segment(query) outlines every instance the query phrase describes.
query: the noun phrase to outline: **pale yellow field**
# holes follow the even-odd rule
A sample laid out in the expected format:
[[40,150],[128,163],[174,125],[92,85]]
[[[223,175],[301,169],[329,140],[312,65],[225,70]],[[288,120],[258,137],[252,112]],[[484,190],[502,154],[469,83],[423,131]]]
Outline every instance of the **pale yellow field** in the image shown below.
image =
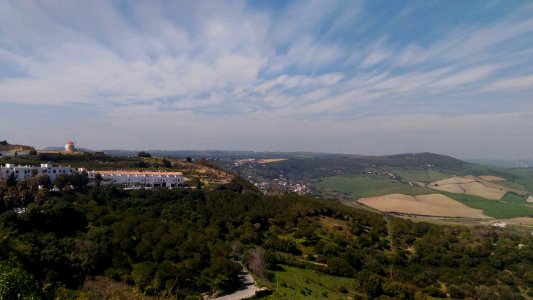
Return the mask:
[[358,202],[384,212],[393,212],[407,214],[430,216],[449,217],[480,218],[489,218],[480,210],[471,208],[442,194],[435,194],[412,196],[401,194],[391,194],[382,196],[358,199]]
[[428,185],[430,188],[441,191],[455,193],[467,194],[481,197],[492,200],[500,200],[508,192],[514,190],[483,180],[482,178],[473,176],[466,176],[464,177],[454,177],[442,180],[436,181]]
[[483,175],[478,177],[482,179],[482,180],[490,182],[497,181],[505,181],[506,179],[501,177],[489,175]]
[[270,159],[261,159],[257,161],[258,163],[263,164],[273,163],[288,160],[285,158],[274,158]]

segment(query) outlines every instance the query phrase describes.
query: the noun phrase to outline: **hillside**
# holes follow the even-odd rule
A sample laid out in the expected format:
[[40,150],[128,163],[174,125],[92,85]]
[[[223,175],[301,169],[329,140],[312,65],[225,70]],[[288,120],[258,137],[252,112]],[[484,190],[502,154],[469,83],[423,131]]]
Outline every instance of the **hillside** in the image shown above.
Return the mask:
[[192,184],[197,180],[206,185],[214,185],[228,183],[235,177],[232,173],[225,170],[219,166],[206,160],[189,161],[180,159],[149,157],[113,157],[105,155],[98,155],[88,152],[81,152],[76,154],[56,153],[41,153],[37,155],[33,155],[21,157],[8,157],[4,158],[0,157],[0,164],[11,163],[25,165],[38,165],[41,163],[51,162],[58,165],[68,165],[77,168],[84,168],[90,170],[115,170],[120,169],[142,171],[175,171],[182,172],[188,182]]
[[[301,298],[364,299],[409,299],[430,297],[481,298],[524,299],[533,295],[532,250],[533,236],[519,232],[511,232],[489,227],[446,227],[409,221],[349,207],[337,203],[304,196],[286,195],[274,197],[262,195],[243,180],[237,179],[227,184],[199,190],[165,189],[126,191],[113,186],[99,187],[81,187],[75,191],[47,193],[25,184],[12,188],[0,185],[0,204],[19,200],[10,196],[13,192],[26,193],[27,212],[19,214],[2,207],[0,218],[0,281],[26,298],[67,299],[96,299],[130,297],[141,299],[197,299],[202,295],[219,295],[239,289],[239,266],[234,259],[241,260],[254,274],[261,284],[273,292],[267,299]],[[13,281],[12,273],[22,280]],[[0,284],[0,294],[6,291]]]
[[[80,298],[95,299],[123,297],[142,299],[196,299],[202,295],[214,296],[234,292],[239,286],[240,261],[252,271],[259,284],[272,292],[272,299],[292,298],[370,299],[381,296],[385,299],[444,296],[482,298],[488,294],[498,298],[524,299],[533,295],[532,252],[533,238],[528,232],[500,229],[493,227],[438,226],[423,222],[415,222],[314,197],[283,194],[276,196],[264,195],[248,182],[208,160],[200,159],[195,161],[153,157],[109,157],[85,153],[81,155],[54,154],[24,157],[0,158],[0,163],[8,162],[30,164],[51,160],[55,163],[95,169],[181,170],[187,177],[203,182],[183,189],[124,190],[117,186],[77,186],[74,190],[55,192],[39,189],[30,181],[11,186],[0,182],[0,272],[0,282],[9,282],[10,289],[33,298],[66,299]],[[424,202],[423,214],[440,209],[454,197],[427,198],[428,188],[411,186],[388,174],[381,174],[376,162],[390,162],[405,161],[410,167],[440,161],[448,168],[457,163],[443,157],[424,154],[376,158],[365,162],[373,174],[365,171],[357,176],[358,186],[351,192],[369,195],[397,192],[412,193],[411,197],[397,196],[407,203]],[[313,158],[263,159],[251,164],[261,168],[273,168],[296,161],[299,167],[313,166]],[[466,209],[471,198],[464,198],[459,206],[462,214],[457,215],[453,207],[444,207],[451,216],[483,216],[480,210]],[[321,166],[327,160],[338,159],[337,168],[355,157],[314,157]],[[25,207],[27,211],[17,213],[12,210],[17,207]],[[16,274],[24,281],[13,281],[10,274]],[[351,189],[350,179],[342,184]],[[500,178],[484,176],[488,181]]]
[[28,151],[35,150],[34,148],[30,146],[20,145],[12,145],[7,142],[8,141],[2,140],[4,141],[0,141],[0,152],[6,152],[10,151],[13,152],[24,151]]
[[[533,169],[522,169],[500,168],[469,163],[447,156],[429,153],[411,153],[385,156],[362,156],[358,155],[322,154],[315,156],[289,155],[275,159],[273,163],[261,163],[264,159],[252,158],[227,162],[225,165],[253,182],[266,193],[276,194],[282,192],[309,193],[325,198],[340,201],[348,205],[362,207],[363,202],[357,202],[359,198],[378,197],[375,199],[398,199],[395,195],[400,194],[404,197],[417,196],[424,196],[431,200],[446,199],[453,208],[464,205],[473,210],[482,210],[485,217],[490,218],[491,223],[501,218],[505,219],[527,217],[533,218],[533,203],[527,201],[528,195],[533,193]],[[443,207],[441,212],[433,210],[435,218],[420,212],[409,201],[405,201],[405,207],[400,207],[391,202],[389,207],[378,205],[371,206],[390,213],[396,213],[405,217],[416,219],[422,217],[429,221],[471,224],[486,224],[486,218],[474,220],[470,218],[436,218],[440,216],[454,216]]]

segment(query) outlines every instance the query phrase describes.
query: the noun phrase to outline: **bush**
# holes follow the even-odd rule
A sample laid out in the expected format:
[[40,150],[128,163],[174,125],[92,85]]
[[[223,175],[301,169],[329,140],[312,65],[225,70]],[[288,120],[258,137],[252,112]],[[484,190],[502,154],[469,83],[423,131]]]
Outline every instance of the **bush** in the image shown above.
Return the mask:
[[148,153],[144,151],[140,151],[142,152],[139,152],[137,156],[139,157],[150,158],[152,157],[151,154]]
[[6,265],[0,264],[0,299],[40,299],[39,294],[38,282],[31,275],[21,268],[15,267],[11,267]]

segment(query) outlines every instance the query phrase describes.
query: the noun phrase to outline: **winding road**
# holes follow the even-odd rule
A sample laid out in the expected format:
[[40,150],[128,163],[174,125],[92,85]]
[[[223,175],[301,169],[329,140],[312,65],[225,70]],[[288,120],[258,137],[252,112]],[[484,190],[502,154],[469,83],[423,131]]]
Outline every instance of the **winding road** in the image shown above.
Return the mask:
[[240,289],[235,292],[231,294],[211,299],[214,300],[238,300],[251,298],[255,296],[257,291],[264,290],[257,285],[252,275],[244,268],[243,269],[239,276],[242,284]]

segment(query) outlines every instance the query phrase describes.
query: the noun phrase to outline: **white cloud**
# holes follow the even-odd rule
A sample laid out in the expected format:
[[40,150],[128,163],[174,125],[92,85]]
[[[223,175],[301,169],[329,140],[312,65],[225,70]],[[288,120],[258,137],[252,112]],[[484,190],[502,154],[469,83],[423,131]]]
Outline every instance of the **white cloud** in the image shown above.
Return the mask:
[[[525,15],[505,15],[490,24],[453,24],[425,38],[399,41],[394,35],[374,34],[373,30],[386,20],[365,17],[364,6],[358,2],[337,2],[315,0],[288,3],[282,11],[260,10],[243,1],[161,2],[142,1],[129,4],[126,11],[112,2],[64,1],[49,3],[26,1],[0,1],[0,65],[15,75],[0,72],[0,105],[34,105],[68,107],[80,103],[106,112],[99,119],[118,131],[128,130],[128,122],[138,122],[137,130],[155,138],[154,128],[167,125],[187,128],[195,123],[193,132],[225,136],[275,136],[279,131],[288,135],[307,134],[360,134],[373,131],[415,130],[427,121],[444,129],[450,121],[457,129],[480,118],[485,122],[487,115],[478,116],[476,109],[489,92],[497,91],[505,96],[492,101],[501,102],[513,92],[527,92],[533,85],[532,68],[530,61],[533,45],[528,36],[533,33],[533,19]],[[530,109],[525,99],[519,98],[505,113]],[[462,103],[462,110],[452,110],[446,103],[450,99]],[[455,119],[448,117],[451,112],[459,114]],[[412,16],[407,10],[400,18]]]
[[533,90],[533,75],[529,75],[527,76],[523,76],[510,78],[496,81],[490,84],[485,89],[489,91],[504,90],[524,90],[526,89]]

